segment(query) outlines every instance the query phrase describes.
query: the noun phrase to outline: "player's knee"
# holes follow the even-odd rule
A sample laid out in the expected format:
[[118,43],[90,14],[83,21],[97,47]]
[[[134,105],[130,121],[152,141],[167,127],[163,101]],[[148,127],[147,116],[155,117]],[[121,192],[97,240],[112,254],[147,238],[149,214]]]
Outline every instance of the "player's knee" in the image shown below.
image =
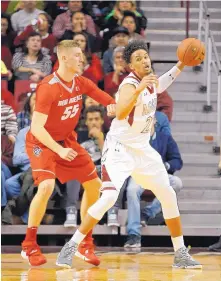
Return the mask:
[[163,195],[161,202],[163,214],[165,219],[169,219],[174,218],[180,216],[180,215],[177,203],[177,199],[176,192],[172,189],[174,188],[170,187],[165,195],[164,197]]
[[176,193],[172,187],[170,185],[168,188],[163,190],[158,198],[160,201],[162,205],[163,206],[169,208],[175,205],[177,205],[177,198]]
[[38,188],[38,193],[43,199],[48,200],[52,194],[54,189],[55,181],[54,179],[50,179],[46,180],[41,183],[40,184]]
[[114,205],[117,200],[119,193],[117,190],[104,190],[102,194],[98,201],[92,206],[88,209],[88,213],[94,218],[98,220],[100,220],[107,211]]

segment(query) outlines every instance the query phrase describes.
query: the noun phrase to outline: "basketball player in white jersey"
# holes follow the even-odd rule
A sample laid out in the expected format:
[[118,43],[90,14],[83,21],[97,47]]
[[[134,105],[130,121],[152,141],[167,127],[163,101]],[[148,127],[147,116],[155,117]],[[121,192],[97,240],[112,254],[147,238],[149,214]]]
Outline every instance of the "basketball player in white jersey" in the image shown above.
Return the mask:
[[58,257],[56,265],[64,267],[70,268],[72,264],[72,258],[77,250],[78,246],[87,234],[103,216],[107,210],[113,206],[118,197],[119,192],[125,180],[131,175],[136,183],[146,189],[150,189],[154,193],[161,203],[164,217],[170,232],[175,254],[173,267],[180,268],[202,268],[201,264],[193,259],[189,254],[187,249],[184,244],[179,210],[177,204],[176,194],[170,185],[167,172],[160,156],[149,144],[150,132],[157,104],[157,94],[162,92],[167,89],[184,68],[184,64],[180,62],[170,70],[158,79],[152,72],[151,67],[151,63],[145,43],[138,41],[133,41],[124,49],[124,58],[130,67],[132,71],[123,81],[120,86],[116,98],[116,117],[113,121],[109,132],[107,135],[103,151],[102,164],[102,194],[98,201],[88,209],[88,213],[80,226],[71,239],[62,249]]

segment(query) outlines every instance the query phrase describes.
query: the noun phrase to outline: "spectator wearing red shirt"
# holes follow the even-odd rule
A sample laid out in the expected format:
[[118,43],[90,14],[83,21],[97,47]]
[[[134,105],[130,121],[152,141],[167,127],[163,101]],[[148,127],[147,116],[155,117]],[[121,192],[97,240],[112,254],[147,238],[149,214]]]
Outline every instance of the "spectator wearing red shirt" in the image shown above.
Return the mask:
[[78,33],[77,33],[73,36],[73,40],[77,42],[79,44],[82,51],[85,56],[84,57],[84,63],[83,76],[86,77],[91,80],[96,84],[101,80],[103,80],[104,75],[103,74],[102,65],[100,60],[99,57],[94,54],[92,54],[90,48],[88,39],[86,34],[82,32]]
[[168,118],[171,123],[173,111],[173,101],[171,97],[168,93],[169,92],[165,91],[160,94],[158,94],[157,101],[157,111],[160,111],[167,115]]
[[14,100],[14,98],[13,94],[9,91],[3,88],[1,90],[1,98],[4,102],[6,105],[11,106],[14,111],[16,112],[16,108]]
[[41,36],[42,42],[42,47],[41,49],[44,55],[50,55],[52,62],[55,62],[56,60],[55,48],[57,43],[57,39],[50,31],[49,32],[52,21],[51,17],[47,14],[46,13],[42,13],[38,15],[38,19],[36,19],[32,20],[32,24],[27,26],[24,30],[23,32],[22,32],[18,35],[17,36],[14,41],[14,45],[17,46],[23,45],[30,35],[30,34],[34,32],[38,32]]
[[[82,51],[84,55],[84,61],[82,77],[83,76],[93,81],[96,85],[101,79],[102,81],[104,76],[103,74],[102,65],[100,59],[94,54],[92,54],[90,48],[87,35],[83,32],[77,32],[79,33],[74,33],[73,37],[71,38],[79,44]],[[53,70],[55,71],[59,68],[58,60],[55,65]]]
[[119,86],[123,80],[129,73],[126,67],[126,63],[124,59],[123,60],[123,55],[124,47],[116,47],[113,54],[113,62],[114,72],[108,73],[105,75],[104,80],[104,87],[105,91],[109,93],[112,96],[116,95],[115,94],[118,90]]
[[[72,13],[82,11],[83,7],[82,1],[69,1],[68,6],[68,11],[57,16],[54,22],[53,29],[53,33],[56,38],[60,39],[63,35],[66,29],[71,30],[72,30],[72,24],[71,19]],[[95,24],[91,16],[87,15],[85,15],[86,19],[87,32],[95,36],[96,36],[96,31]]]

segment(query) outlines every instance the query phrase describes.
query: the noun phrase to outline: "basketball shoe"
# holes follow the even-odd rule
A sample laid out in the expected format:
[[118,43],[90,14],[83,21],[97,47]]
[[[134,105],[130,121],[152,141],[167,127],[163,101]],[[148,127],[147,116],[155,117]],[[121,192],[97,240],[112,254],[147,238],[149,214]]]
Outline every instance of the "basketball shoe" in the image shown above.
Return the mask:
[[95,256],[94,249],[93,238],[88,238],[82,242],[79,246],[75,243],[71,241],[67,242],[62,249],[59,254],[55,265],[66,268],[71,268],[72,264],[72,260],[74,255],[91,264],[97,266],[100,264],[100,261],[96,255]]
[[95,246],[93,242],[93,238],[89,237],[85,238],[80,244],[76,253],[75,252],[75,256],[76,256],[91,264],[95,266],[97,266],[101,263],[100,262],[99,258],[95,255],[94,250],[95,250]]
[[189,249],[185,248],[187,247],[182,247],[175,252],[174,263],[172,267],[175,268],[193,269],[201,269],[202,267],[202,265],[197,261],[192,258],[188,252],[189,252]]
[[23,258],[28,260],[30,265],[33,266],[39,266],[45,264],[47,261],[46,257],[42,254],[39,245],[34,241],[23,241],[22,244],[22,250],[21,255]]

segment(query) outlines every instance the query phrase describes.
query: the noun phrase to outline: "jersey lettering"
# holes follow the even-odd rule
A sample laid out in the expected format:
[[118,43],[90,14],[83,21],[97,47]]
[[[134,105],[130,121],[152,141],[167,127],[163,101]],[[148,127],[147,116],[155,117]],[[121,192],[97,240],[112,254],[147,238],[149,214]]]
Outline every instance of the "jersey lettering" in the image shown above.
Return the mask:
[[79,110],[79,104],[77,104],[73,106],[66,107],[63,115],[61,118],[61,120],[65,120],[69,118],[73,118],[77,113]]
[[142,133],[146,133],[150,132],[153,118],[150,116],[149,116],[146,121],[146,123],[145,128],[140,132]]

